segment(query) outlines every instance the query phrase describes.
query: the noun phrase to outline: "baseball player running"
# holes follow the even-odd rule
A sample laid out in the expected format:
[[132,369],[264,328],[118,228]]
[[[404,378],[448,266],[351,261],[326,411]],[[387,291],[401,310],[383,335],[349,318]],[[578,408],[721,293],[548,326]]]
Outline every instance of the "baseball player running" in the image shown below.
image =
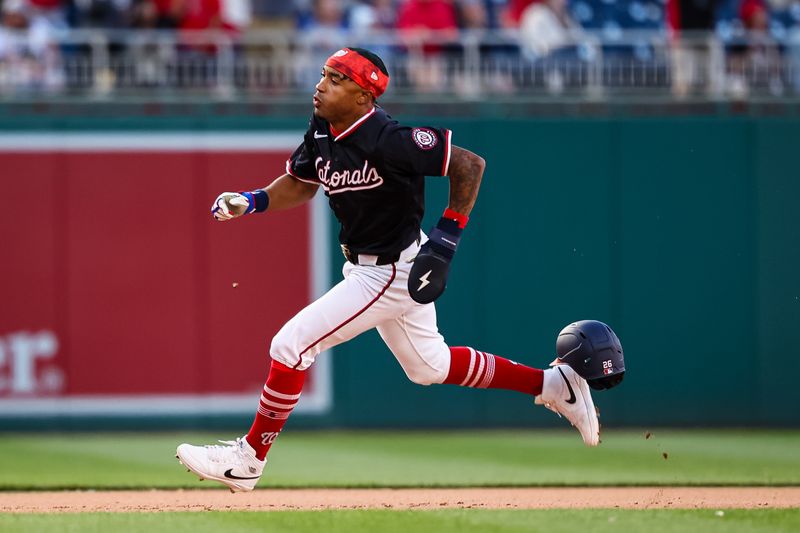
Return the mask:
[[[422,385],[447,384],[468,387],[513,390],[528,395],[574,424],[588,447],[599,444],[599,422],[587,382],[566,363],[542,371],[472,347],[449,346],[438,330],[434,300],[443,292],[451,263],[477,197],[486,162],[480,156],[452,144],[452,131],[439,127],[407,127],[392,119],[376,102],[386,89],[390,78],[381,58],[362,48],[343,48],[327,59],[313,97],[314,112],[303,140],[286,163],[286,172],[262,190],[220,194],[210,210],[217,221],[227,221],[242,215],[290,209],[310,200],[321,186],[341,227],[339,238],[345,258],[342,281],[290,319],[272,340],[270,348],[271,365],[252,426],[245,436],[219,445],[198,446],[182,443],[177,449],[178,460],[202,479],[218,480],[234,491],[252,491],[263,473],[269,451],[301,396],[306,373],[318,354],[375,327],[411,381]],[[428,237],[419,229],[424,210],[424,176],[449,177],[449,204]]]

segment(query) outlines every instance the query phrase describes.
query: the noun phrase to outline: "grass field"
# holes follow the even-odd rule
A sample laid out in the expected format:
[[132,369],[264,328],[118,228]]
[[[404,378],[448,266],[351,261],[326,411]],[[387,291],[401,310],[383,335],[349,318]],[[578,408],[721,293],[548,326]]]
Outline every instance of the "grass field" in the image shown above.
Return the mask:
[[[586,449],[572,431],[430,432],[286,432],[275,446],[260,487],[400,487],[704,485],[713,486],[800,486],[800,431],[724,431],[654,430],[648,439],[643,431],[607,431],[599,449]],[[420,531],[647,531],[651,532],[722,531],[765,532],[800,531],[800,508],[728,510],[721,517],[711,510],[518,510],[450,509],[433,511],[345,510],[280,512],[9,514],[0,515],[0,531],[97,531],[110,529],[160,531]],[[0,489],[5,491],[79,489],[222,489],[199,481],[180,467],[174,457],[174,449],[179,442],[208,443],[235,435],[174,433],[86,434],[46,434],[0,436]]]
[[[800,485],[800,431],[654,431],[648,440],[641,431],[605,431],[602,444],[596,449],[586,448],[572,431],[457,432],[286,432],[274,446],[261,486],[284,487],[544,486],[623,485]],[[180,441],[208,445],[233,434],[53,434],[0,436],[0,490],[155,488],[204,488],[180,467],[173,454]]]
[[247,512],[171,513],[94,513],[67,515],[51,515],[37,514],[0,516],[0,529],[5,532],[62,531],[160,531],[200,533],[233,531],[306,532],[344,533],[357,531],[410,533],[415,532],[460,533],[466,531],[568,533],[580,532],[593,533],[651,532],[660,533],[796,533],[800,524],[800,511],[795,510],[736,510],[725,512],[722,517],[713,511],[661,510],[638,511],[596,510],[573,511],[561,510],[523,510],[505,511],[483,510],[409,511],[304,511],[259,513]]

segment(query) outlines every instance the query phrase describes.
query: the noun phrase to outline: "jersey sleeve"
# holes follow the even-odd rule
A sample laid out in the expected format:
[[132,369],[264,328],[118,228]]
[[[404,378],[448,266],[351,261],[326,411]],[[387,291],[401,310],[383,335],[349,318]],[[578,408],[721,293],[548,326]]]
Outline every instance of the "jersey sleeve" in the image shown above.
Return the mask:
[[451,141],[452,133],[449,129],[429,127],[414,127],[398,126],[387,133],[379,144],[379,148],[384,162],[402,173],[417,175],[438,176],[444,176],[448,174],[451,150]]
[[316,176],[315,161],[315,147],[311,138],[311,127],[306,133],[303,141],[286,161],[286,173],[301,181],[317,184],[320,183]]

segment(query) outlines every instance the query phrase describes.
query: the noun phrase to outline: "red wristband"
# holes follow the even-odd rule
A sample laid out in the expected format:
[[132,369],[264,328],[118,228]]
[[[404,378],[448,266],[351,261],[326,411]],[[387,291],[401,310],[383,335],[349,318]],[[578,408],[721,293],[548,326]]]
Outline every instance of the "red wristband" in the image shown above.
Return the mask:
[[455,220],[458,224],[460,229],[464,229],[467,224],[469,217],[465,215],[459,213],[447,207],[444,212],[443,217],[448,219]]

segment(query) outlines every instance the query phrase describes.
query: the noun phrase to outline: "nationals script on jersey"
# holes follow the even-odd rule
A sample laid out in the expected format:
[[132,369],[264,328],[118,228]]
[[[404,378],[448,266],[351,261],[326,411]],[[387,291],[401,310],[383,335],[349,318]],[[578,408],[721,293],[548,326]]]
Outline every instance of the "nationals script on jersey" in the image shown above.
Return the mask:
[[451,147],[451,131],[444,128],[403,126],[386,114],[383,109],[376,107],[335,137],[326,121],[313,115],[303,141],[286,163],[286,172],[302,181],[321,185],[341,226],[339,241],[355,253],[379,254],[400,252],[419,237],[421,220],[424,212],[424,176],[447,176]]

